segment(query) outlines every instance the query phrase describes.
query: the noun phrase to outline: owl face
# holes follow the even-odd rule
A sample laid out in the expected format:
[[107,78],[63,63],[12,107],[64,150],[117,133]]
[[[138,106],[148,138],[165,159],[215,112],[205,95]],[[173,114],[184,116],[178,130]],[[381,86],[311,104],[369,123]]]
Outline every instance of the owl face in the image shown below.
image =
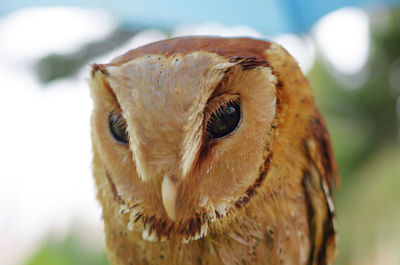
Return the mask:
[[265,178],[265,169],[268,165],[269,147],[277,110],[276,77],[266,59],[271,43],[248,39],[178,38],[151,44],[129,52],[108,64],[92,66],[91,91],[94,102],[94,109],[92,117],[92,131],[95,162],[101,166],[93,169],[106,218],[126,227],[133,233],[141,233],[144,239],[151,240],[178,238],[185,240],[194,240],[206,235],[211,230],[220,230],[226,220],[240,214],[255,194],[255,190]]

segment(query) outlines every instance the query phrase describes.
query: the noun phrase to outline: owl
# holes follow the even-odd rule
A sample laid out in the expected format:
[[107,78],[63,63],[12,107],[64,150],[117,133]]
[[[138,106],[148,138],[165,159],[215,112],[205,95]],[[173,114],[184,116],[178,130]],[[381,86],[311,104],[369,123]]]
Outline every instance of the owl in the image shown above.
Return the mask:
[[93,173],[103,213],[107,253],[110,263],[116,265],[169,264],[173,265],[194,264],[202,265],[273,264],[303,264],[312,265],[333,264],[336,254],[336,226],[332,189],[337,173],[337,169],[325,123],[315,106],[310,86],[295,61],[284,49],[275,43],[247,38],[182,37],[155,42],[127,52],[106,64],[92,64],[90,82],[94,107],[91,120],[93,149]]

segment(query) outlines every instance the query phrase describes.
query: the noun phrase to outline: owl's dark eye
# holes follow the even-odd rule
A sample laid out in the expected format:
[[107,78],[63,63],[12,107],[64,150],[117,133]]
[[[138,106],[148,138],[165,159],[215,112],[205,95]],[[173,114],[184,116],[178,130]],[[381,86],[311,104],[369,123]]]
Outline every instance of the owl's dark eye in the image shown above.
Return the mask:
[[212,139],[217,139],[222,138],[231,134],[238,126],[241,119],[241,113],[240,102],[236,101],[232,101],[218,108],[216,112],[212,113],[207,123],[206,131],[207,131]]
[[121,114],[117,114],[112,111],[109,115],[108,117],[109,127],[114,139],[123,144],[128,144],[128,137],[126,120],[123,118]]

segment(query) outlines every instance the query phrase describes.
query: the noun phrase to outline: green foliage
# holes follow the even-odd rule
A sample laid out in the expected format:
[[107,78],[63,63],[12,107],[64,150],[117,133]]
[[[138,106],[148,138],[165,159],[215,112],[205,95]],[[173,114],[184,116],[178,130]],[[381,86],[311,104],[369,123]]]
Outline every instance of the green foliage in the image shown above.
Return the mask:
[[51,54],[39,60],[36,65],[36,69],[39,80],[44,83],[48,83],[57,79],[71,76],[77,72],[81,68],[91,59],[106,53],[127,42],[138,30],[134,30],[118,29],[103,40],[85,45],[80,49],[68,54]]
[[82,241],[82,237],[77,232],[73,232],[63,241],[58,243],[55,239],[50,239],[44,243],[39,252],[35,254],[33,258],[25,265],[109,265],[104,250],[94,249],[90,246],[83,245]]
[[[367,81],[359,88],[349,88],[345,86],[345,82],[340,82],[335,77],[351,79],[362,78],[358,76],[342,76],[338,73],[334,73],[324,65],[320,57],[318,57],[315,65],[308,77],[313,88],[317,104],[323,115],[327,121],[334,145],[335,153],[338,161],[341,174],[346,175],[355,171],[378,149],[383,145],[397,141],[399,124],[396,112],[396,103],[400,95],[400,91],[394,91],[389,82],[390,74],[389,69],[400,56],[400,9],[395,9],[388,13],[375,14],[376,17],[387,16],[388,23],[384,29],[374,27],[373,22],[371,28],[371,45],[372,49],[368,64],[365,70],[367,74]],[[348,178],[344,178],[344,187],[347,183]]]
[[378,245],[390,244],[400,238],[400,213],[399,208],[400,202],[400,198],[398,190],[400,186],[400,144],[391,145],[387,144],[382,146],[367,160],[353,176],[356,180],[348,184],[345,192],[338,191],[336,198],[339,226],[339,236],[340,240],[339,249],[339,260],[337,264],[352,264],[351,260],[357,260],[365,257],[357,257],[362,253],[368,253],[373,254]]
[[[400,247],[400,213],[399,209],[400,195],[398,191],[400,187],[400,174],[399,113],[396,113],[396,105],[400,98],[400,90],[395,90],[390,82],[392,68],[396,61],[400,60],[400,9],[394,9],[387,13],[376,13],[371,16],[371,52],[366,71],[368,80],[359,88],[347,88],[343,82],[339,82],[337,77],[342,77],[337,73],[331,73],[329,67],[324,67],[323,60],[318,58],[313,70],[309,73],[309,79],[314,91],[317,104],[327,122],[333,143],[334,149],[341,175],[341,188],[337,189],[335,198],[338,216],[339,234],[339,255],[337,264],[398,264],[390,257],[400,258],[398,251]],[[386,20],[387,24],[374,23],[382,19]],[[356,76],[348,78],[359,78]]]

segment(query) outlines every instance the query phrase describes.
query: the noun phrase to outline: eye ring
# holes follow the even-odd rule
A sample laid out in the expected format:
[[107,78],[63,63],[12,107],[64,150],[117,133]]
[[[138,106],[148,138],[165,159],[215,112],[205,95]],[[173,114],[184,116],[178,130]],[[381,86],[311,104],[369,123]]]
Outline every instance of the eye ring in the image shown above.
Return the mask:
[[219,140],[229,136],[236,132],[237,129],[240,125],[242,118],[242,114],[240,102],[239,100],[234,100],[222,105],[215,110],[210,116],[207,121],[206,130],[211,140]]
[[112,110],[108,116],[108,122],[110,131],[114,139],[118,142],[122,144],[127,145],[129,142],[129,137],[127,131],[127,125],[126,121],[121,114],[116,113]]

